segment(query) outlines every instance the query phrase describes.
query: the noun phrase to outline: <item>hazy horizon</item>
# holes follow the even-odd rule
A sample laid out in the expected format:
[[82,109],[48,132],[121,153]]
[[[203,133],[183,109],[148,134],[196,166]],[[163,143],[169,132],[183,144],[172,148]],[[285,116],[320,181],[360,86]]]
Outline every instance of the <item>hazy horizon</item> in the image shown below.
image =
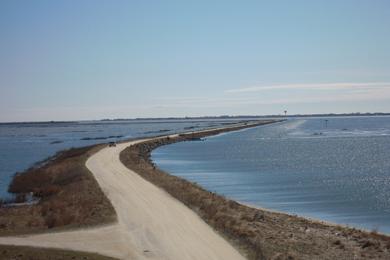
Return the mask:
[[372,116],[390,116],[390,112],[352,112],[350,113],[332,113],[310,114],[289,114],[285,115],[282,113],[277,114],[259,115],[220,115],[198,116],[167,117],[140,117],[118,118],[106,118],[90,119],[68,120],[59,120],[29,121],[0,121],[0,124],[37,123],[55,123],[82,122],[105,121],[114,121],[141,120],[192,120],[213,119],[217,119],[224,120],[222,119],[247,118],[279,118],[299,118],[328,117],[357,117],[361,116],[365,117]]
[[106,118],[169,117],[235,115],[261,115],[282,114],[285,109],[291,114],[390,112],[390,2],[384,0],[298,1],[288,4],[284,1],[261,2],[207,1],[186,2],[178,1],[157,1],[150,3],[143,1],[21,1],[0,1],[0,122],[100,120]]

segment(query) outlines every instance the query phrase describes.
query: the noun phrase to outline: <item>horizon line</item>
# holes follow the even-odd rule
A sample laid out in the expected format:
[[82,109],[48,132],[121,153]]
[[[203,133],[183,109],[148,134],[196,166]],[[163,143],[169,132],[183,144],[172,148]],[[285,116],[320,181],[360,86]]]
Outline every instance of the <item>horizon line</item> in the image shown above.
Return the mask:
[[218,119],[241,118],[256,118],[279,117],[310,117],[343,116],[389,116],[390,112],[346,112],[344,113],[319,113],[311,114],[305,113],[303,114],[299,113],[284,115],[281,113],[277,114],[257,115],[227,115],[205,116],[182,116],[174,117],[176,116],[168,117],[145,117],[123,118],[113,118],[91,119],[69,120],[59,120],[31,121],[0,121],[0,124],[16,124],[51,123],[55,124],[64,123],[93,122],[116,121],[126,121],[149,120],[178,120],[209,119]]

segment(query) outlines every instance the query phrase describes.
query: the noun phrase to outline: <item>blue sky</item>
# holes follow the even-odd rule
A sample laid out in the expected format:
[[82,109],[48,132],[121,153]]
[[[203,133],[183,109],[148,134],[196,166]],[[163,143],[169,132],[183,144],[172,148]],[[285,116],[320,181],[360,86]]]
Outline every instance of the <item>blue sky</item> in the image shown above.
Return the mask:
[[286,109],[291,113],[390,112],[390,2],[374,0],[334,1],[156,1],[39,1],[0,0],[0,121],[64,120],[143,117],[260,114],[279,114]]

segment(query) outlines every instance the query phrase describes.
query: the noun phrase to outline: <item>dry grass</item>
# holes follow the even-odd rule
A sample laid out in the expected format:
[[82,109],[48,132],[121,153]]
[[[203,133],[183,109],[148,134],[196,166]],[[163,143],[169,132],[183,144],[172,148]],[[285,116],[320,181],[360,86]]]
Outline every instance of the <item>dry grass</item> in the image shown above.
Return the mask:
[[17,246],[10,246],[0,245],[0,259],[19,260],[55,260],[53,259],[60,260],[114,260],[114,258],[103,256],[97,254],[78,252],[66,250],[51,249],[47,249]]
[[[160,138],[138,144],[125,149],[121,154],[121,161],[129,168],[133,170],[150,182],[160,187],[192,209],[206,222],[235,245],[250,259],[390,259],[390,238],[386,236],[344,227],[330,225],[290,215],[252,208],[241,204],[214,193],[208,191],[195,184],[157,169],[150,160],[150,152],[159,146],[220,133],[228,130],[218,130],[192,134],[184,134],[174,138]],[[229,128],[228,131],[237,130],[241,128]]]
[[10,207],[0,207],[0,235],[9,235],[42,232],[50,230],[55,230],[84,227],[103,224],[115,221],[116,218],[114,209],[109,201],[101,190],[98,184],[85,165],[87,158],[103,146],[96,146],[73,149],[61,152],[40,166],[31,168],[24,172],[16,175],[9,187],[9,191],[17,194],[22,198],[23,194],[32,193],[40,199],[39,203],[33,205],[29,205]]

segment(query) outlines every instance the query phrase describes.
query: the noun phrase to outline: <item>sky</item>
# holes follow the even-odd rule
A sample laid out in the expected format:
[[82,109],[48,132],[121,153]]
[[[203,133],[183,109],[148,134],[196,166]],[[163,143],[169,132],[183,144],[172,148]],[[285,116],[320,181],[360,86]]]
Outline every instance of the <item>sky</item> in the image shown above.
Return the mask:
[[0,122],[64,120],[87,120],[107,118],[282,114],[285,109],[291,114],[370,112],[390,112],[390,1],[369,0],[245,1],[202,1],[157,1],[143,0],[139,1],[59,0],[36,1],[0,0]]

